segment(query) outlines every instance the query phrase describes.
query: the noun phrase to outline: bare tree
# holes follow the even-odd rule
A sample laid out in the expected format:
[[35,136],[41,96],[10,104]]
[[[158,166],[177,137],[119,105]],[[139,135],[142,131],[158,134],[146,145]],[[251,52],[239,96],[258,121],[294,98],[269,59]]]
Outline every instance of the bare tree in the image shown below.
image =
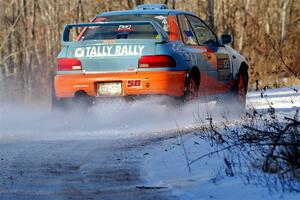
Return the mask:
[[136,4],[136,5],[140,5],[144,3],[144,0],[135,0]]
[[249,6],[250,2],[250,0],[246,0],[245,7],[244,5],[243,11],[244,15],[243,13],[243,23],[241,29],[241,35],[239,43],[239,48],[240,52],[243,52],[244,48],[244,43],[245,45],[244,39],[246,36],[247,23],[248,23],[247,19]]
[[176,0],[172,0],[172,9],[176,9]]
[[130,10],[131,9],[133,8],[133,1],[131,0],[127,0],[127,4]]
[[206,13],[209,24],[211,27],[212,28],[214,29],[214,0],[208,0],[207,2],[206,9]]
[[280,27],[281,25],[280,32],[280,43],[281,45],[283,41],[284,41],[286,33],[286,18],[287,12],[289,1],[290,0],[282,0],[281,15],[280,24],[281,22]]

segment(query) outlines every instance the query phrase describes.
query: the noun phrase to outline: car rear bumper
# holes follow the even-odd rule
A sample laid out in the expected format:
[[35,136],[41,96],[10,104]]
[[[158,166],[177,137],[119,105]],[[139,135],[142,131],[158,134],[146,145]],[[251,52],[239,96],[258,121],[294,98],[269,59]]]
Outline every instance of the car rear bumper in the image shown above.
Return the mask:
[[[74,97],[77,92],[85,92],[89,96],[99,96],[97,91],[97,87],[98,83],[109,82],[122,82],[122,94],[117,96],[144,95],[154,94],[165,95],[169,95],[179,97],[184,95],[185,82],[186,78],[186,71],[156,71],[154,72],[131,72],[109,73],[76,74],[56,74],[54,81],[55,93],[57,98],[65,98]],[[141,84],[138,86],[133,86],[129,83],[136,81],[137,80],[141,81]]]

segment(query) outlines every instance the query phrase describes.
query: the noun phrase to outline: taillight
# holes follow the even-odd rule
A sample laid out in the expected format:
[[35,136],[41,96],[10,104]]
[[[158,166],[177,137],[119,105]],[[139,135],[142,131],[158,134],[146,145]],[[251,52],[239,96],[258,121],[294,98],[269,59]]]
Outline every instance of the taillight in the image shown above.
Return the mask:
[[81,61],[77,59],[73,58],[58,58],[57,61],[57,70],[60,71],[77,70],[82,70],[82,68]]
[[174,67],[176,66],[176,62],[175,61],[172,57],[163,55],[159,55],[155,56],[142,56],[139,60],[139,68],[151,68],[168,67]]

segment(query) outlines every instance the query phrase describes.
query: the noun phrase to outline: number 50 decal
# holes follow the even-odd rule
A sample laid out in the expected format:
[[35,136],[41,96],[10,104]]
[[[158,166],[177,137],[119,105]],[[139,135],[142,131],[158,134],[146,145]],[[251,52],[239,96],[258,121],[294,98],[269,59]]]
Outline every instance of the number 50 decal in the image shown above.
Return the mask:
[[143,82],[140,80],[127,80],[127,87],[130,88],[139,88],[143,85],[141,83]]

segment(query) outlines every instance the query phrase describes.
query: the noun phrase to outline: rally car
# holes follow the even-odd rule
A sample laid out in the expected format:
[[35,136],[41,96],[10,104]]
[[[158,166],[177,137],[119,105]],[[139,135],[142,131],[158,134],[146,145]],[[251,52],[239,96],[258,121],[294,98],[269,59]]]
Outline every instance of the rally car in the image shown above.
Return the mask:
[[[179,10],[169,9],[164,4],[148,4],[138,6],[133,10],[105,12],[97,15],[90,23],[74,24],[65,25],[62,40],[62,49],[57,58],[57,68],[55,74],[54,81],[53,106],[62,105],[65,101],[74,100],[84,97],[96,98],[153,95],[166,95],[180,98],[184,100],[196,99],[199,95],[204,96],[227,93],[231,93],[235,99],[244,105],[248,82],[248,66],[245,58],[229,46],[232,40],[231,35],[224,34],[219,38],[207,24],[193,13]],[[71,41],[70,30],[78,28],[82,28],[77,37]]]

